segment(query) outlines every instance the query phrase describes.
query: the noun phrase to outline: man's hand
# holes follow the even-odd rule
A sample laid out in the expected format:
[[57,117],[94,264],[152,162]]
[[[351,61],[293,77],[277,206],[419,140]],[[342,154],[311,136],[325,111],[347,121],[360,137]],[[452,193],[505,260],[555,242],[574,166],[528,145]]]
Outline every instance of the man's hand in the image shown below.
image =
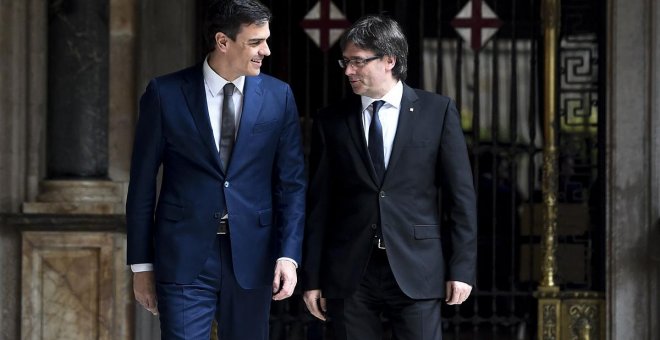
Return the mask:
[[448,281],[446,284],[446,298],[445,300],[448,305],[452,305],[461,304],[469,297],[472,287],[465,283],[458,281]]
[[325,313],[327,309],[326,306],[326,299],[322,297],[322,291],[318,289],[314,290],[305,291],[303,297],[305,303],[310,313],[316,317],[321,320],[326,321]]
[[285,299],[289,297],[293,294],[297,281],[296,266],[289,261],[283,260],[278,260],[276,264],[273,283],[273,297],[272,299],[277,301]]
[[157,303],[157,299],[155,291],[155,280],[153,271],[145,271],[143,272],[135,272],[133,278],[133,284],[134,294],[137,301],[139,303],[146,309],[154,315],[158,315]]

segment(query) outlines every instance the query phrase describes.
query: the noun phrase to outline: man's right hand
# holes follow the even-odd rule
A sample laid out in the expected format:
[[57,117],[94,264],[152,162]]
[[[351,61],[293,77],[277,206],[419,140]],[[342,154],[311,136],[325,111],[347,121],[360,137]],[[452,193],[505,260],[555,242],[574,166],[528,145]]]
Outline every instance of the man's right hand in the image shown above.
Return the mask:
[[158,315],[157,303],[157,299],[155,291],[155,279],[153,271],[145,271],[143,272],[135,272],[133,278],[133,284],[134,294],[137,301],[139,303],[146,309],[154,315]]
[[321,320],[326,321],[325,313],[327,309],[326,308],[326,299],[322,297],[322,293],[320,289],[305,291],[303,297],[305,303],[310,313],[316,317]]

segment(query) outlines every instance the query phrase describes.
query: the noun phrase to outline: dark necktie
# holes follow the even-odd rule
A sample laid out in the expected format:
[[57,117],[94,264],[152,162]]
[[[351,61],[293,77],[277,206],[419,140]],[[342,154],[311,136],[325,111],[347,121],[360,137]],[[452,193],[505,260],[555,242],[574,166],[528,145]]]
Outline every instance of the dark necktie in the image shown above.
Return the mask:
[[378,179],[382,183],[385,171],[384,156],[383,137],[381,121],[380,121],[378,113],[380,109],[385,102],[381,100],[373,101],[373,113],[371,122],[369,128],[368,148],[372,162],[374,168]]
[[223,89],[224,93],[221,123],[221,134],[219,151],[223,169],[226,172],[233,148],[235,137],[235,106],[232,98],[235,86],[231,83],[227,83]]

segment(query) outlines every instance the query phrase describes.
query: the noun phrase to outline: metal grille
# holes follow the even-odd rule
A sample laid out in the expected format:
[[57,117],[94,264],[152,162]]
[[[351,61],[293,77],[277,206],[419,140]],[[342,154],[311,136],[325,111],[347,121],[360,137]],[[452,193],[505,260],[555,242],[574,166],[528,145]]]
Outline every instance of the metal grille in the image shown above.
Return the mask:
[[[476,189],[478,193],[478,278],[473,297],[460,307],[445,307],[443,311],[445,339],[530,339],[534,333],[536,306],[533,296],[535,281],[529,274],[538,262],[539,254],[525,250],[535,248],[533,244],[539,240],[523,237],[534,224],[522,220],[521,211],[535,212],[540,192],[541,140],[539,60],[540,22],[538,17],[540,1],[533,1],[522,4],[517,2],[487,1],[488,4],[504,23],[499,32],[480,51],[474,51],[461,40],[451,35],[452,27],[447,34],[439,33],[434,45],[439,46],[436,58],[442,81],[435,86],[440,92],[455,98],[461,109],[463,125],[470,148]],[[462,3],[443,20],[449,20],[466,3]]]
[[[448,95],[456,100],[462,115],[462,124],[469,146],[478,197],[478,282],[472,297],[460,307],[443,306],[444,339],[533,339],[536,331],[536,300],[533,295],[540,277],[540,243],[543,225],[541,217],[542,120],[542,73],[541,0],[484,0],[504,23],[499,31],[479,52],[475,52],[456,33],[449,23],[468,0],[332,0],[351,23],[364,14],[387,13],[403,26],[410,46],[408,85]],[[562,36],[560,56],[559,123],[560,163],[558,241],[558,282],[562,288],[604,290],[604,230],[602,193],[604,120],[602,63],[604,44],[604,8],[595,0],[562,0]],[[348,94],[350,89],[335,61],[342,55],[337,44],[324,53],[306,35],[299,23],[318,0],[262,0],[274,13],[269,44],[273,53],[267,60],[264,71],[291,84],[298,104],[306,145],[309,138],[312,113]],[[299,292],[288,301],[273,303],[271,315],[271,340],[332,340],[331,330],[308,315]]]

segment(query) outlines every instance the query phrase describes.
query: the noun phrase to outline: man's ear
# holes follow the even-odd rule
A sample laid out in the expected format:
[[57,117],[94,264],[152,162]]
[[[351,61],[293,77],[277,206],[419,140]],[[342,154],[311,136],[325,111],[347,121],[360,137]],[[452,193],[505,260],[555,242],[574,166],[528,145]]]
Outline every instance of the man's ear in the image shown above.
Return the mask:
[[387,55],[383,57],[386,65],[386,69],[388,70],[392,70],[396,64],[396,56],[393,56]]
[[228,45],[229,37],[227,36],[222,32],[216,32],[215,37],[216,49],[220,51],[225,52],[227,49]]

